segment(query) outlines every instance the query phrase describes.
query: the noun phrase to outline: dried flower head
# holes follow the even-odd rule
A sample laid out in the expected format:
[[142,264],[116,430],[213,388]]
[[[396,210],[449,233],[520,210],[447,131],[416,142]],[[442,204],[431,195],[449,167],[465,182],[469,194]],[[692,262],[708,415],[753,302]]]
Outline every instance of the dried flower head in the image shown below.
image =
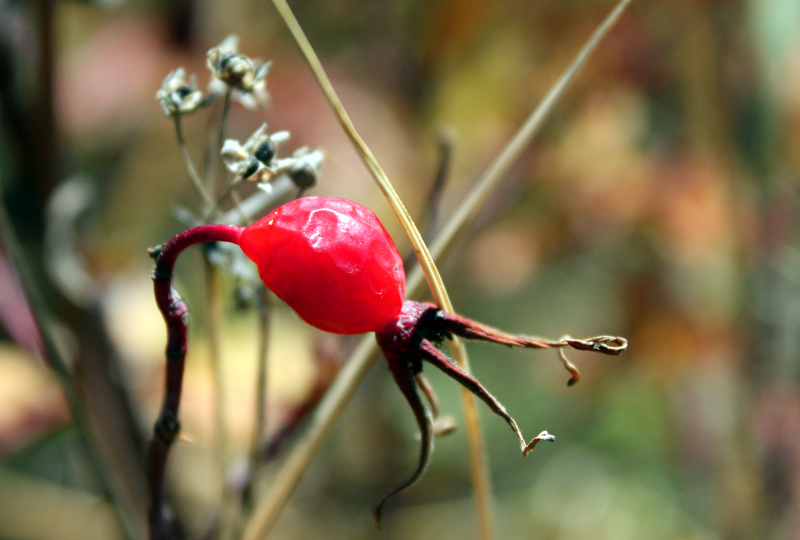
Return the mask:
[[204,99],[202,92],[198,90],[196,78],[193,74],[187,82],[186,75],[184,68],[179,68],[168,75],[164,80],[161,87],[156,94],[156,98],[166,116],[173,117],[188,114],[195,111],[203,105]]
[[209,85],[209,90],[214,93],[221,93],[230,88],[232,98],[238,101],[248,108],[253,109],[267,104],[268,94],[266,90],[266,76],[271,66],[271,62],[264,63],[257,59],[252,59],[238,52],[239,37],[231,34],[219,45],[209,50],[207,54],[207,66],[213,77]]
[[232,139],[225,140],[221,153],[224,163],[230,171],[246,180],[261,182],[267,182],[277,174],[287,171],[298,160],[294,158],[277,159],[278,146],[289,139],[290,135],[288,131],[277,132],[271,135],[267,133],[267,125],[263,124],[260,128],[255,131],[243,145]]

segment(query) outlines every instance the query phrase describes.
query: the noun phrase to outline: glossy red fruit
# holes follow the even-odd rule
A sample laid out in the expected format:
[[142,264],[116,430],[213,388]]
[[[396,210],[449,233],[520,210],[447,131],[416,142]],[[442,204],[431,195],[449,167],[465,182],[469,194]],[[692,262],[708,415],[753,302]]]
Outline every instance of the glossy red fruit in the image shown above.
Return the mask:
[[374,213],[358,204],[341,198],[304,197],[283,205],[248,227],[241,234],[239,244],[246,256],[256,263],[261,278],[268,288],[294,309],[303,320],[324,331],[341,334],[357,334],[378,331],[397,320],[403,304],[405,289],[405,276],[402,260],[394,243]]

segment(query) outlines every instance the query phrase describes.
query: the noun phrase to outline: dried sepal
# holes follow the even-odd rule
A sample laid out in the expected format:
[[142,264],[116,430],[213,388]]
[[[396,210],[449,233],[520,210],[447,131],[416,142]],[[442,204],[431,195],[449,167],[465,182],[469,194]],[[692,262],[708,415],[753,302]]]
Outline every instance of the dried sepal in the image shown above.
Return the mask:
[[[434,366],[485,403],[493,413],[505,420],[518,438],[522,455],[527,457],[541,441],[554,441],[555,437],[546,431],[542,431],[527,443],[516,422],[499,401],[472,375],[436,348],[442,341],[455,335],[463,338],[485,341],[513,347],[562,350],[567,347],[613,355],[621,354],[627,347],[627,342],[624,338],[613,336],[602,336],[581,340],[565,337],[557,341],[508,334],[456,314],[448,313],[429,303],[405,301],[397,320],[376,333],[377,341],[389,363],[389,367],[410,405],[418,421],[422,440],[420,460],[413,474],[381,500],[375,511],[376,522],[379,527],[382,507],[388,499],[416,482],[426,467],[430,456],[430,441],[432,434],[438,434],[437,426],[426,420],[427,412],[417,393],[420,392],[427,397],[434,415],[438,416],[438,403],[431,387],[421,373],[423,362]],[[561,359],[571,376],[569,385],[575,383],[581,375],[562,353]]]

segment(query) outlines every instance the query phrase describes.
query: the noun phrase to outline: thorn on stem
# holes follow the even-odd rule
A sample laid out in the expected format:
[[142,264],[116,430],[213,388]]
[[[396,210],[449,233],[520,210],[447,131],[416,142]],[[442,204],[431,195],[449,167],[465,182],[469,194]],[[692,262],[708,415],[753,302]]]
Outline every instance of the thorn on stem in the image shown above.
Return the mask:
[[160,244],[158,245],[147,249],[148,253],[148,254],[154,261],[158,261],[158,259],[160,256],[164,246],[164,244]]

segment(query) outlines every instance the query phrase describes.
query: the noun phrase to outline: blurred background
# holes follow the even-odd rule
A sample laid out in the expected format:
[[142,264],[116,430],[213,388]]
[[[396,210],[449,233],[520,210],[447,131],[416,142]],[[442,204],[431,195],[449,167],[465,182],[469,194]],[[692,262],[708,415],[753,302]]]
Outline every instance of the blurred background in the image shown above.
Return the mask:
[[[545,429],[558,437],[523,460],[508,425],[481,407],[495,496],[499,539],[791,539],[800,537],[800,191],[800,0],[639,0],[634,3],[588,61],[536,140],[441,267],[458,312],[508,331],[546,336],[616,334],[630,339],[629,352],[617,358],[572,352],[584,378],[572,388],[554,352],[514,351],[477,343],[468,346],[475,374],[515,417],[528,438]],[[262,123],[293,134],[287,151],[306,145],[324,149],[326,158],[315,194],[348,197],[377,211],[405,254],[409,249],[402,232],[337,124],[271,4],[263,1],[3,1],[0,11],[0,181],[12,224],[29,264],[25,271],[47,307],[65,366],[42,360],[40,340],[5,244],[0,266],[0,539],[124,539],[118,515],[106,496],[94,462],[103,462],[128,509],[144,512],[143,449],[161,401],[165,328],[153,301],[148,249],[187,227],[176,208],[199,209],[180,158],[173,125],[153,99],[165,76],[181,65],[206,86],[205,52],[233,32],[241,36],[240,52],[274,62],[267,82],[272,101],[265,110],[249,111],[234,102],[225,135],[243,141]],[[437,134],[445,128],[453,140],[452,164],[437,221],[447,218],[614,4],[606,0],[306,1],[292,4],[360,132],[421,224],[432,221],[425,207],[438,165]],[[432,464],[423,480],[387,505],[383,533],[373,530],[371,505],[412,470],[418,455],[413,416],[379,360],[307,472],[274,530],[273,538],[476,538],[474,510],[458,388],[438,373],[428,373],[446,412],[463,428],[437,440]],[[171,496],[188,537],[202,536],[220,503],[213,387],[202,292],[201,249],[178,264],[178,287],[190,305],[193,323],[181,413],[184,437],[172,454],[169,468]],[[276,301],[269,336],[268,432],[274,432],[315,393],[328,364],[344,362],[356,341],[317,332]],[[222,343],[227,461],[235,469],[252,438],[259,325],[254,310],[236,310],[233,279],[224,278]],[[183,121],[189,150],[200,160],[211,115],[204,110]],[[70,391],[86,406],[90,453],[67,405]],[[262,476],[264,486],[292,448],[290,440]]]

